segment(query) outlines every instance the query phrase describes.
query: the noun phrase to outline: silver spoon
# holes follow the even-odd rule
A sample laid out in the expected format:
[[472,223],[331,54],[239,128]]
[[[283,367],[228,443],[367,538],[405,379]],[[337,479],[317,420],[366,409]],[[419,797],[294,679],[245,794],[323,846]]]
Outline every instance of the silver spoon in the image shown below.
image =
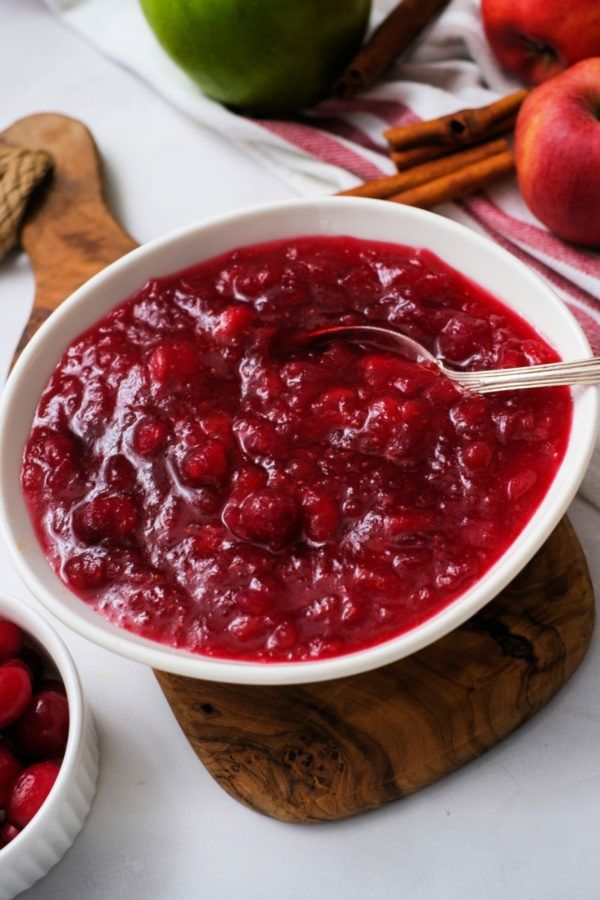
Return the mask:
[[304,346],[336,339],[390,346],[412,360],[432,363],[450,380],[475,392],[486,393],[541,387],[579,384],[588,385],[600,383],[600,356],[577,361],[543,364],[524,367],[467,372],[450,369],[418,342],[409,337],[390,328],[380,326],[358,325],[354,326],[337,326],[320,329],[295,336],[288,346]]

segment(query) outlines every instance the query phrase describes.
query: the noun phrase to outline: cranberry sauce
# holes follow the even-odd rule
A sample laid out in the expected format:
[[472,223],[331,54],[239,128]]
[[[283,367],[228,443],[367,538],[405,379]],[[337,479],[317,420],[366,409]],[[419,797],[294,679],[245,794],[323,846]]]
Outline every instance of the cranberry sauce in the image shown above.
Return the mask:
[[376,348],[338,342],[289,355],[275,349],[282,334],[332,324],[387,323],[412,336],[457,368],[507,367],[557,360],[555,352],[520,318],[428,251],[351,239],[311,237],[244,248],[172,276],[151,281],[68,347],[40,400],[24,454],[22,485],[33,521],[51,565],[68,586],[105,618],[143,636],[202,654],[246,660],[304,660],[328,657],[369,646],[405,631],[441,609],[481,577],[518,535],[547,491],[565,451],[573,408],[569,391],[563,387],[483,396],[462,393],[435,371]]

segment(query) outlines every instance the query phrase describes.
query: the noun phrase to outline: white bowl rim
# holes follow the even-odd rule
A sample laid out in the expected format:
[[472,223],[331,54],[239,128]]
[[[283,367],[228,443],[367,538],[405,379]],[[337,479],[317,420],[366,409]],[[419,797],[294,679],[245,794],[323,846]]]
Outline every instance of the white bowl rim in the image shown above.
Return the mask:
[[[575,449],[570,435],[568,448],[574,454],[565,484],[549,509],[544,508],[557,477],[525,528],[495,564],[469,589],[435,614],[410,630],[378,644],[354,652],[315,661],[275,663],[240,661],[194,654],[134,635],[105,621],[98,615],[98,624],[71,610],[37,576],[27,562],[12,527],[3,470],[0,474],[0,529],[9,548],[11,557],[23,581],[48,610],[72,629],[100,646],[158,670],[189,677],[227,683],[270,685],[308,683],[348,676],[383,666],[416,652],[458,627],[498,594],[518,573],[541,546],[562,517],[576,493],[591,459],[599,424],[600,398],[598,390],[588,387],[585,399],[587,415]],[[246,221],[252,244],[251,219],[269,214],[314,207],[322,212],[342,204],[365,212],[379,207],[417,223],[427,219],[431,226],[454,235],[496,257],[500,266],[512,269],[522,281],[544,291],[548,301],[581,346],[581,358],[593,355],[586,336],[566,306],[543,279],[508,252],[484,236],[452,220],[424,210],[363,198],[324,198],[287,200],[253,206],[189,224],[138,247],[100,271],[66,299],[30,340],[11,373],[0,398],[0,460],[10,451],[9,425],[11,406],[15,403],[22,383],[26,383],[28,362],[43,350],[46,335],[52,333],[86,297],[91,290],[103,285],[106,280],[137,262],[192,235],[200,236],[215,227]],[[542,507],[547,515],[543,524],[539,521]],[[115,306],[124,300],[122,296],[115,298]],[[47,566],[53,580],[59,577]]]
[[83,746],[84,703],[80,679],[74,662],[64,642],[44,615],[33,608],[30,602],[19,599],[2,591],[0,595],[0,618],[6,618],[18,624],[26,634],[34,639],[44,650],[57,668],[66,690],[69,709],[69,729],[67,743],[59,774],[43,805],[31,821],[10,843],[0,850],[0,865],[8,863],[22,853],[26,853],[29,845],[33,845],[48,826],[56,820],[56,811],[68,793],[75,778]]

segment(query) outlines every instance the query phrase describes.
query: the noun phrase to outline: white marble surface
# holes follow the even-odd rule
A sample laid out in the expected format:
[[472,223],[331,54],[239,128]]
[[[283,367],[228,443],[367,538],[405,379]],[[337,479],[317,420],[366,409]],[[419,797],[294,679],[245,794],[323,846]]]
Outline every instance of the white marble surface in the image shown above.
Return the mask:
[[[283,825],[252,813],[228,798],[197,763],[148,670],[100,650],[58,625],[73,654],[100,728],[102,757],[99,790],[87,826],[61,864],[23,896],[30,900],[186,900],[193,898],[264,900],[321,900],[410,897],[414,900],[596,899],[600,894],[600,694],[600,642],[597,637],[580,670],[550,706],[499,747],[442,782],[385,809],[341,824],[306,827]],[[110,64],[75,36],[63,29],[36,0],[0,0],[0,130],[18,118],[38,111],[56,111],[82,118],[93,130],[105,159],[113,207],[130,232],[143,241],[196,218],[256,202],[287,197],[290,190],[213,135],[188,122],[125,71]],[[25,259],[15,257],[0,266],[0,366],[4,372],[31,301],[32,281]],[[577,500],[570,513],[585,547],[596,585],[600,585],[600,514]],[[35,603],[20,583],[0,545],[1,589]]]

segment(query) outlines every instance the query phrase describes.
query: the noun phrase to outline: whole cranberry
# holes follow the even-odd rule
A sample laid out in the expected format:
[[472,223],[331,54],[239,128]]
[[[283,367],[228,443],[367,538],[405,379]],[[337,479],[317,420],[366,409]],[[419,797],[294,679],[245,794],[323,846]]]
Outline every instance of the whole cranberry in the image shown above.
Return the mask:
[[49,758],[63,753],[67,741],[69,726],[69,711],[67,698],[64,694],[54,690],[43,690],[33,696],[27,709],[17,726],[17,740],[19,745],[28,756],[35,759]]
[[228,460],[223,443],[219,440],[213,439],[207,441],[204,445],[191,448],[186,455],[182,463],[182,474],[185,480],[192,485],[217,484],[225,478],[228,470]]
[[23,646],[23,634],[21,630],[18,626],[11,622],[4,620],[0,622],[0,661],[12,657],[18,656]]
[[20,833],[20,829],[19,829],[7,822],[5,822],[0,825],[0,849],[4,847],[8,844]]
[[77,590],[92,590],[99,587],[105,583],[107,576],[107,567],[104,558],[93,553],[82,553],[69,559],[65,562],[63,572],[65,578],[70,585]]
[[22,766],[10,750],[4,744],[0,744],[0,809],[4,809],[6,805],[11,789],[16,779],[22,770]]
[[196,349],[192,342],[183,340],[171,340],[159,344],[152,353],[149,360],[149,368],[152,379],[161,384],[168,380],[176,382],[187,380],[197,373],[199,362]]
[[49,677],[44,679],[39,683],[38,692],[40,693],[44,691],[50,691],[58,693],[66,697],[66,689],[62,681],[58,679]]
[[297,531],[299,522],[299,510],[296,502],[289,494],[277,489],[267,487],[250,493],[236,511],[237,515],[225,523],[240,536],[249,540],[267,544],[274,548],[282,547],[294,537]]
[[19,668],[25,671],[29,676],[31,681],[33,682],[33,676],[32,671],[30,667],[27,662],[19,657],[15,657],[4,660],[0,664],[0,669],[7,668]]
[[166,423],[154,416],[148,415],[137,424],[135,429],[133,441],[136,452],[145,457],[151,458],[157,455],[164,447],[168,433],[168,428]]
[[73,522],[75,533],[85,542],[91,544],[98,543],[105,538],[118,542],[128,537],[137,527],[139,517],[137,509],[132,500],[125,496],[117,494],[97,496],[75,511]]
[[323,491],[315,489],[305,490],[302,500],[305,522],[305,530],[309,539],[317,543],[323,543],[334,540],[338,532],[341,521],[341,516],[338,503],[330,495]]
[[39,653],[32,647],[24,646],[19,655],[19,660],[24,663],[30,669],[32,685],[36,684],[42,676],[45,666],[44,661]]
[[0,728],[4,728],[17,720],[26,709],[31,699],[32,687],[29,673],[23,667],[7,666],[0,669]]
[[41,762],[33,765],[25,769],[17,778],[10,793],[6,808],[6,815],[9,823],[19,828],[24,828],[35,816],[46,800],[60,772],[60,766],[54,762]]

